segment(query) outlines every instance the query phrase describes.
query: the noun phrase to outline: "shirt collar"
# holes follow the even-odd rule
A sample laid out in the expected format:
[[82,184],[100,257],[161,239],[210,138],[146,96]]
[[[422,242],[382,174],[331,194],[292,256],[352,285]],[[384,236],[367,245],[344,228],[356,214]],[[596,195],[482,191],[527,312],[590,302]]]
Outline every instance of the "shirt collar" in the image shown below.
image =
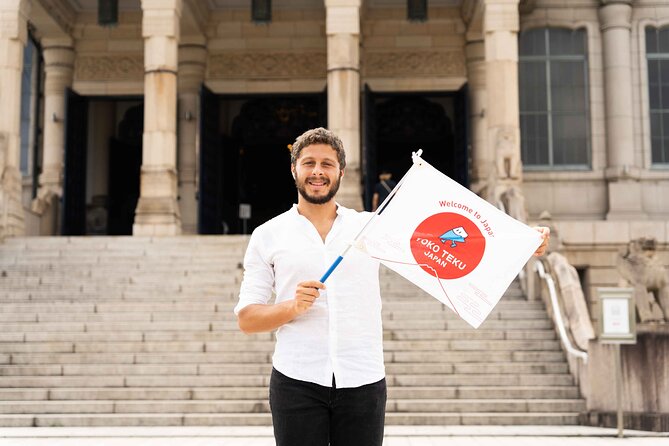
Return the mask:
[[[337,206],[336,211],[337,215],[339,215],[343,216],[344,214],[344,209],[346,209],[337,202],[335,202],[336,206]],[[294,203],[292,206],[291,211],[295,216],[301,216],[301,215],[297,209],[298,204]]]

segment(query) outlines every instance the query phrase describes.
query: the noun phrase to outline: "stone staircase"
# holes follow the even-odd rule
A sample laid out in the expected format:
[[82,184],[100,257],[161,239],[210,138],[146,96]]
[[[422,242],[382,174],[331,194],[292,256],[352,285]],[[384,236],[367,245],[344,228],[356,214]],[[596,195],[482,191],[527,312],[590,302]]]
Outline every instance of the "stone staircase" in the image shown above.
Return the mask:
[[[111,237],[11,238],[0,244],[0,426],[92,426],[271,425],[267,395],[273,340],[273,334],[242,335],[232,314],[241,277],[240,265],[247,238],[236,236],[185,236],[173,238]],[[481,329],[473,330],[441,304],[389,270],[383,269],[385,357],[389,390],[387,425],[517,424],[577,424],[579,415],[585,408],[542,302],[526,302],[517,284],[513,285]]]

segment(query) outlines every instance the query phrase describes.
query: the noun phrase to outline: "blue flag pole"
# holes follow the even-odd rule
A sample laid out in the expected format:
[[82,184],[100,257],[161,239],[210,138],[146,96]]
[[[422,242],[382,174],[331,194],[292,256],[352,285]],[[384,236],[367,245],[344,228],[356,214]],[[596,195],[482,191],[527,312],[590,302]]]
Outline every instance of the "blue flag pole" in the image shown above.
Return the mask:
[[334,271],[341,262],[349,250],[365,232],[372,222],[387,205],[400,188],[405,179],[414,167],[422,161],[420,157],[423,151],[420,149],[416,152],[412,152],[413,165],[401,179],[373,214],[368,221],[359,232],[353,240],[331,265],[320,279],[320,283],[324,283],[327,279]]

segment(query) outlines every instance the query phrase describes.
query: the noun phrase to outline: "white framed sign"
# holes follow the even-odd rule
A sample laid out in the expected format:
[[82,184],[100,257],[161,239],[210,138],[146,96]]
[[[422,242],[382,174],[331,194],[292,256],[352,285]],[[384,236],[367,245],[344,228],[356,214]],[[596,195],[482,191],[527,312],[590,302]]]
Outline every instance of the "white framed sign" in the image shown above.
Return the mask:
[[598,288],[600,306],[599,317],[599,338],[602,343],[636,343],[636,320],[635,303],[632,297],[633,289],[629,288]]
[[241,219],[245,219],[247,220],[251,218],[251,204],[245,203],[240,203],[239,206],[239,218]]

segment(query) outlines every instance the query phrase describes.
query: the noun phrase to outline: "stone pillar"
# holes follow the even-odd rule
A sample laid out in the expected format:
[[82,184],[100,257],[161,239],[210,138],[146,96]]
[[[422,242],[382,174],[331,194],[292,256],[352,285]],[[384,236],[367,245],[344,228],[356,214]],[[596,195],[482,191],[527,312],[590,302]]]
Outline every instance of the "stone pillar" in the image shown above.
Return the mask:
[[0,114],[0,237],[21,235],[25,233],[24,214],[21,196],[22,189],[20,167],[20,121],[21,99],[21,79],[24,47],[27,41],[27,20],[29,13],[29,2],[25,0],[3,0],[0,4],[0,60],[0,102],[3,110]]
[[141,4],[143,13],[142,32],[145,42],[144,48],[145,72],[144,84],[145,93],[143,147],[140,193],[133,229],[133,235],[178,235],[181,231],[181,222],[177,199],[176,145],[177,79],[177,65],[178,43],[180,30],[179,26],[182,9],[182,0],[142,0]]
[[632,92],[631,47],[631,28],[632,0],[602,0],[599,12],[600,27],[602,32],[603,50],[604,82],[606,122],[607,162],[606,177],[608,181],[609,209],[606,219],[643,218],[641,186],[638,180],[640,172],[634,161],[633,109]]
[[341,138],[346,151],[347,163],[344,180],[337,198],[338,202],[347,207],[362,210],[360,158],[360,76],[359,72],[360,8],[360,0],[326,0],[327,68],[328,116],[328,127]]
[[469,105],[470,141],[472,149],[472,190],[481,196],[487,199],[494,188],[494,179],[490,177],[494,172],[495,165],[494,161],[495,156],[488,144],[487,138],[486,99],[486,70],[484,41],[480,40],[467,42],[465,50],[468,82]]
[[33,210],[44,211],[55,197],[62,197],[64,160],[66,89],[72,86],[75,55],[71,38],[55,39],[44,38],[42,42],[45,73],[44,100],[44,137],[42,167],[42,172],[39,177],[39,187],[37,199],[33,204]]
[[182,40],[179,49],[178,97],[179,103],[178,126],[178,189],[179,203],[182,219],[182,231],[187,234],[197,234],[197,205],[196,196],[197,192],[196,175],[196,148],[198,143],[199,113],[200,109],[199,90],[204,80],[207,52],[205,38],[197,37]]
[[519,104],[518,81],[518,37],[519,23],[518,0],[484,0],[483,24],[485,47],[485,69],[487,105],[485,112],[487,123],[487,138],[488,150],[494,154],[495,167],[492,173],[495,193],[491,194],[489,200],[496,202],[504,191],[512,187],[517,187],[522,180],[522,170],[520,150]]

